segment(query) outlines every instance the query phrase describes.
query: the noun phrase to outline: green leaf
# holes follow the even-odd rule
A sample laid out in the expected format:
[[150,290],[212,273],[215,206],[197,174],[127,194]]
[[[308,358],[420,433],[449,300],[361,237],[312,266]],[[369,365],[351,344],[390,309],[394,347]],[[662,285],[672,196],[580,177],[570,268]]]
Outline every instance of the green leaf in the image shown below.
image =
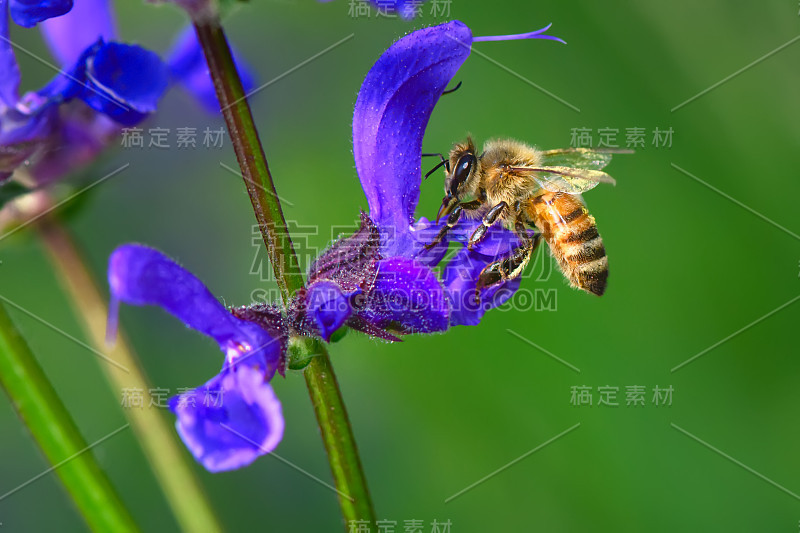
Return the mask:
[[138,531],[136,524],[92,454],[91,448],[128,429],[128,423],[114,429],[88,446],[69,414],[27,345],[8,316],[4,307],[0,305],[0,382],[10,398],[16,411],[53,467],[91,529],[95,531],[112,531],[119,532]]

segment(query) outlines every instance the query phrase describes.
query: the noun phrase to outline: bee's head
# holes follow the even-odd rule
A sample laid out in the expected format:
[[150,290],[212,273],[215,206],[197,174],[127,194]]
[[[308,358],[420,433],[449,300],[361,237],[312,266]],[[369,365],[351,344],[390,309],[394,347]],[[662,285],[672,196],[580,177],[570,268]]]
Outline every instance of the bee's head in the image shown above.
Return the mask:
[[445,196],[437,217],[437,222],[442,217],[450,213],[461,200],[476,193],[479,180],[478,173],[479,162],[472,139],[468,138],[465,142],[457,144],[450,153],[449,162],[449,167],[444,184]]

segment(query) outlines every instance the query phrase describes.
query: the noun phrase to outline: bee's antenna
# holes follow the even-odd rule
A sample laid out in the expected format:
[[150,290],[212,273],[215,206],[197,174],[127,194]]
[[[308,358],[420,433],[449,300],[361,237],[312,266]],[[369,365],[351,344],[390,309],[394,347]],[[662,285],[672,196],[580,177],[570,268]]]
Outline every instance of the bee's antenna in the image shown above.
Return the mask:
[[442,95],[444,95],[452,93],[459,89],[461,87],[462,83],[460,80],[455,87],[451,89],[443,91]]
[[426,179],[435,171],[444,165],[448,173],[450,172],[450,168],[449,161],[440,153],[423,153],[422,156],[425,157],[433,156],[437,156],[442,160],[435,167],[425,174]]

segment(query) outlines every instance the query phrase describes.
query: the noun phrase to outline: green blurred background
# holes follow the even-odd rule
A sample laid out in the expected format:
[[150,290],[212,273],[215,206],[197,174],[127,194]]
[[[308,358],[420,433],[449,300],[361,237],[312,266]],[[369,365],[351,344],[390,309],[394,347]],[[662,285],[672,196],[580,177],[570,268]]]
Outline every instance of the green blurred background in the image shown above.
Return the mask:
[[[402,531],[406,520],[452,522],[451,531],[796,531],[800,522],[800,429],[800,360],[796,333],[800,304],[789,305],[672,373],[672,369],[800,295],[800,253],[798,211],[800,152],[800,45],[795,42],[677,110],[670,110],[800,35],[797,2],[493,2],[428,2],[415,22],[349,14],[349,2],[261,1],[242,7],[225,21],[229,37],[266,83],[352,33],[353,37],[259,92],[251,101],[287,219],[319,231],[303,231],[304,266],[340,226],[350,226],[366,203],[353,168],[350,128],[354,101],[363,76],[389,43],[414,28],[460,18],[479,36],[529,31],[547,25],[569,45],[543,41],[479,43],[475,49],[580,110],[576,111],[474,52],[456,77],[464,86],[440,102],[427,129],[425,151],[444,151],[470,131],[480,143],[493,136],[515,137],[548,149],[569,146],[573,128],[589,128],[596,146],[601,128],[618,129],[617,144],[624,147],[627,128],[644,128],[646,145],[634,155],[616,157],[609,169],[619,185],[599,187],[585,195],[606,243],[611,269],[608,291],[601,299],[569,289],[559,274],[539,275],[550,259],[541,251],[522,288],[557,296],[554,310],[495,310],[479,325],[389,345],[353,333],[331,348],[378,513]],[[251,232],[254,219],[241,180],[219,165],[237,166],[227,137],[223,147],[188,150],[174,149],[176,127],[219,128],[222,120],[206,116],[180,91],[171,91],[146,128],[170,128],[172,149],[114,149],[84,173],[91,181],[128,162],[130,168],[98,187],[83,209],[66,219],[101,277],[112,248],[132,240],[158,247],[194,271],[225,303],[240,305],[274,285]],[[228,530],[339,531],[341,520],[335,493],[273,458],[266,456],[242,471],[213,475],[195,468]],[[120,392],[109,390],[93,354],[13,308],[12,313],[89,443],[124,425]],[[155,386],[172,390],[199,385],[217,372],[222,359],[215,345],[153,308],[124,308],[121,319]],[[85,338],[32,233],[21,232],[0,248],[0,294],[74,336]],[[175,524],[130,430],[94,448],[95,453],[145,531],[175,530]],[[8,531],[86,529],[56,477],[50,473],[0,503],[0,523]],[[286,412],[286,435],[276,453],[328,482],[330,475],[301,374],[291,373],[273,383]],[[0,494],[49,468],[4,395],[0,400]],[[117,6],[122,38],[163,52],[185,19],[175,8],[120,1]],[[442,197],[439,177],[424,183],[418,215],[433,216]],[[34,88],[53,75],[46,66],[22,55],[25,88]],[[573,427],[564,435],[449,502],[451,496]],[[15,30],[14,39],[36,53],[46,53],[36,31]],[[570,391],[577,386],[592,387],[593,406],[573,406]],[[652,400],[654,387],[673,387],[672,406],[656,406]],[[625,406],[628,386],[644,386],[645,406]],[[602,386],[618,387],[617,407],[597,405]],[[673,131],[671,147],[653,146],[655,128]],[[675,165],[745,205],[746,209],[677,169]]]

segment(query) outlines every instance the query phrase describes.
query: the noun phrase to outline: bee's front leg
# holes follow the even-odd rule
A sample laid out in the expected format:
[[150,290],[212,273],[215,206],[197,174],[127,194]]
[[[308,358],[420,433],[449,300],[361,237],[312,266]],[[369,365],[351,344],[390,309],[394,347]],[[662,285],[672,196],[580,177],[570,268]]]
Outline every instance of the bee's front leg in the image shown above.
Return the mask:
[[503,259],[498,260],[488,265],[481,271],[476,284],[476,299],[480,303],[480,291],[505,281],[513,279],[521,275],[521,274],[541,240],[541,234],[537,233],[531,238],[523,224],[518,222],[515,226],[515,231],[521,241],[521,245],[513,250],[511,254]]
[[445,223],[435,238],[432,242],[424,246],[426,250],[432,248],[438,244],[441,243],[448,231],[454,227],[458,222],[464,210],[474,211],[481,207],[482,203],[480,200],[474,200],[469,202],[461,203],[455,207],[449,215]]
[[501,201],[490,209],[482,219],[482,224],[475,229],[467,244],[468,249],[471,250],[484,238],[487,231],[498,219],[508,206],[505,201]]

